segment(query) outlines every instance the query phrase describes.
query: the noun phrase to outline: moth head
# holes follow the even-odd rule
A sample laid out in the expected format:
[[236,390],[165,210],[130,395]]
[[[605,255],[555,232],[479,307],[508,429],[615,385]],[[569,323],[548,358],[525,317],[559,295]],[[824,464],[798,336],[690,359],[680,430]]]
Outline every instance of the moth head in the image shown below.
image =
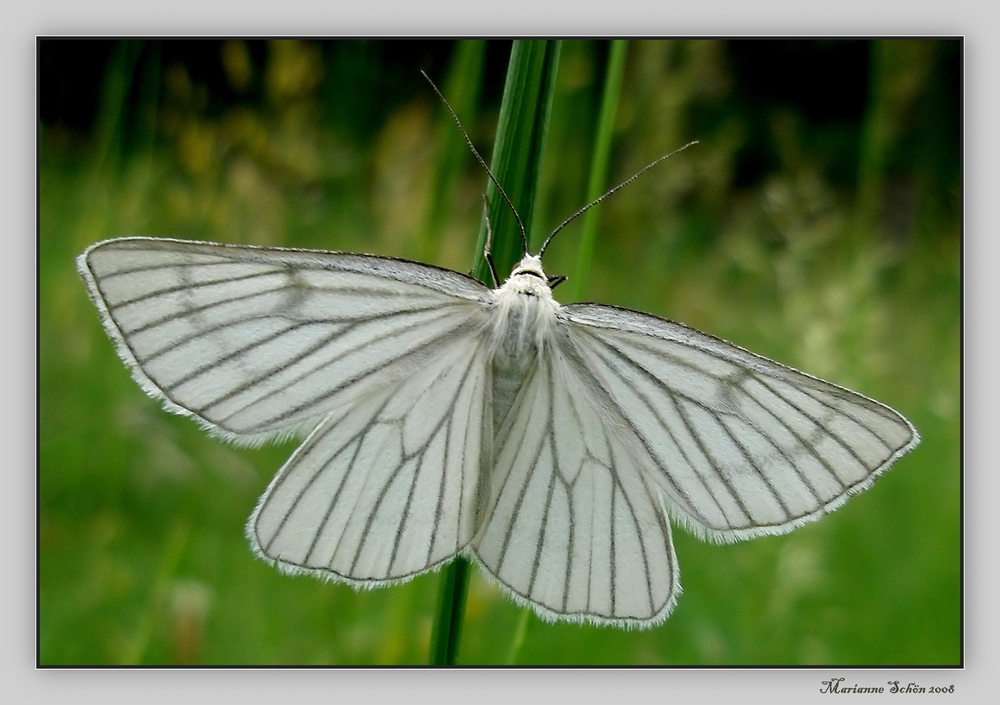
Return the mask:
[[542,280],[547,282],[548,278],[545,274],[542,266],[541,257],[537,255],[526,254],[514,268],[511,273],[511,279],[520,275],[528,275],[540,278]]

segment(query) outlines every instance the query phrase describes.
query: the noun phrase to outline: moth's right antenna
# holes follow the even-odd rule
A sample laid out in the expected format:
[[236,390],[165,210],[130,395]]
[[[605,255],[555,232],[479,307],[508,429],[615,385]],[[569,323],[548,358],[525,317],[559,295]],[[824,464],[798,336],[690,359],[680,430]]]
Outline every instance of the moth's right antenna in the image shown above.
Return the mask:
[[675,150],[655,160],[626,180],[608,191],[590,203],[581,208],[555,228],[551,234],[547,237],[539,251],[538,256],[541,257],[555,235],[567,225],[587,210],[596,205],[612,194],[626,186],[647,171],[661,162],[698,143],[698,141],[694,140]]
[[491,180],[497,188],[513,214],[519,227],[523,246],[522,256],[528,253],[528,242],[525,228],[517,211],[508,196],[476,149],[463,127],[457,115],[438,88],[425,72],[421,70],[421,73],[444,104],[456,123],[468,146],[476,158],[485,170]]

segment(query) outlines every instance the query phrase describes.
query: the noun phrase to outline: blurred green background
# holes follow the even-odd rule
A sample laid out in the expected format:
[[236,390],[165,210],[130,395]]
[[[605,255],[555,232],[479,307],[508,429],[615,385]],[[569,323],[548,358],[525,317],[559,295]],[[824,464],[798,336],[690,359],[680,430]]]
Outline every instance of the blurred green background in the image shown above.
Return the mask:
[[[144,396],[113,351],[74,267],[74,257],[98,239],[136,234],[367,252],[416,259],[465,272],[472,266],[486,180],[419,70],[436,79],[488,161],[511,42],[345,41],[39,41],[39,294],[38,659],[43,664],[425,664],[440,575],[428,574],[402,586],[367,592],[280,573],[252,556],[242,529],[261,491],[295,446],[294,442],[252,450],[228,447]],[[630,307],[677,320],[883,401],[909,417],[924,439],[871,489],[825,519],[786,536],[716,547],[675,531],[684,594],[665,625],[641,633],[540,621],[524,614],[478,574],[472,579],[458,660],[460,664],[730,664],[955,665],[961,663],[961,168],[962,46],[960,40],[826,41],[630,41],[611,155],[609,187],[692,138],[701,143],[662,164],[604,204],[584,299]],[[583,204],[608,49],[606,42],[564,40],[534,226],[543,235]],[[580,225],[562,232],[545,257],[549,274],[573,272]],[[572,299],[572,281],[555,292],[565,304]]]

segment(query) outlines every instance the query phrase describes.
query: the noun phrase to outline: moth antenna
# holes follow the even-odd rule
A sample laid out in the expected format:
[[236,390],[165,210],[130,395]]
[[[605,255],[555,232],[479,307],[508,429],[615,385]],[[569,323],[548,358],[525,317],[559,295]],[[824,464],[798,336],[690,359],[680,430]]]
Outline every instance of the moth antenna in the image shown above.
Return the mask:
[[490,179],[497,188],[513,214],[519,227],[522,241],[523,255],[528,253],[528,242],[525,228],[519,215],[512,202],[479,153],[476,149],[455,112],[438,88],[425,72],[421,69],[421,73],[431,86],[434,91],[443,103],[455,121],[468,146],[488,175]]
[[492,239],[492,232],[489,217],[488,204],[488,200],[485,194],[483,196],[486,227],[486,237],[484,249],[484,257],[489,267],[494,287],[499,286],[499,281],[496,270],[491,251]]
[[541,257],[556,234],[571,222],[586,211],[599,203],[612,194],[629,184],[650,169],[665,160],[698,143],[698,141],[694,140],[675,150],[655,160],[626,180],[608,191],[593,201],[581,208],[557,226],[545,241],[539,251],[538,256]]

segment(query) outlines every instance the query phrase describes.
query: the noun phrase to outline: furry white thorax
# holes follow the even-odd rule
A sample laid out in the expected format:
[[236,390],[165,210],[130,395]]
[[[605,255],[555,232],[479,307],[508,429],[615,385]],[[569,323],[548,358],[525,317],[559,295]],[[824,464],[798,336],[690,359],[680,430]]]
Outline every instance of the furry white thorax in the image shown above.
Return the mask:
[[543,351],[545,347],[545,342],[556,319],[556,312],[560,307],[553,297],[539,257],[527,254],[514,269],[505,283],[494,291],[496,312],[494,319],[491,340],[494,356],[506,356],[513,359],[521,359]]
[[493,291],[495,310],[489,344],[493,360],[494,423],[497,428],[508,410],[529,366],[548,347],[547,342],[556,322],[556,312],[561,306],[553,297],[540,257],[528,254],[524,256],[503,285]]

